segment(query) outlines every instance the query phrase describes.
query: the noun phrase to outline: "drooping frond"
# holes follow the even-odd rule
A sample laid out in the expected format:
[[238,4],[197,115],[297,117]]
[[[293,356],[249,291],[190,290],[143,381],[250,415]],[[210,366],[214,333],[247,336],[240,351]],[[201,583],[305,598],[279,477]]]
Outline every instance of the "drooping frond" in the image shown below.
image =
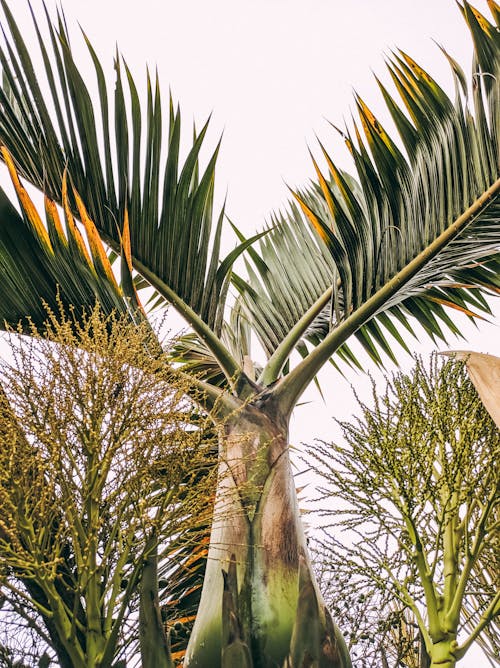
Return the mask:
[[[60,203],[62,176],[66,169],[89,214],[104,240],[119,253],[123,247],[122,241],[126,239],[130,254],[122,256],[122,271],[127,272],[133,267],[158,291],[182,310],[185,305],[215,332],[220,331],[229,273],[237,251],[220,263],[219,258],[223,211],[213,219],[214,173],[218,147],[214,151],[204,171],[200,171],[199,156],[207,130],[207,123],[193,138],[192,146],[182,164],[180,157],[181,117],[170,99],[167,125],[164,121],[158,78],[146,77],[146,105],[141,106],[138,90],[130,71],[117,53],[114,65],[116,73],[114,96],[108,88],[105,73],[91,44],[84,35],[95,73],[95,89],[87,84],[74,59],[67,29],[60,13],[53,25],[46,10],[47,24],[44,32],[33,15],[33,21],[45,70],[43,79],[36,75],[29,49],[6,1],[3,0],[5,44],[0,50],[3,85],[0,90],[0,142],[7,147],[21,176]],[[71,211],[78,215],[75,199],[70,197]]]
[[[293,207],[288,222],[282,221],[266,237],[247,284],[238,284],[253,324],[270,358],[264,376],[267,384],[277,379],[293,346],[301,346],[313,331],[316,337],[315,361],[303,361],[297,374],[310,383],[312,370],[316,370],[355,333],[373,359],[381,362],[380,351],[394,355],[383,329],[404,345],[400,327],[413,331],[412,314],[432,337],[445,338],[448,332],[460,333],[448,308],[457,309],[473,318],[475,313],[489,312],[486,295],[500,292],[499,129],[500,32],[466,2],[462,10],[474,38],[473,80],[463,94],[465,77],[454,61],[452,67],[458,91],[455,102],[405,53],[396,54],[388,66],[406,113],[381,84],[382,92],[400,135],[400,144],[392,140],[363,101],[355,98],[361,123],[344,134],[356,168],[356,180],[346,176],[323,150],[330,174],[326,178],[317,167],[318,184],[294,195],[305,217],[300,223]],[[308,220],[325,246],[314,260],[306,256],[317,241],[306,242],[303,261],[295,249],[286,259],[288,238],[295,237]],[[280,314],[279,325],[295,323],[296,329],[286,348],[269,334],[277,315],[266,302],[273,302]],[[325,306],[326,293],[311,288],[311,279],[305,281],[306,271],[320,281],[329,262],[324,257],[325,248],[334,264],[329,280],[331,299]],[[313,315],[320,306],[322,312],[311,322],[305,314]],[[288,378],[283,388],[295,382]],[[284,232],[287,222],[292,231]],[[281,314],[282,303],[288,314]]]
[[139,316],[134,304],[128,299],[116,281],[107,255],[93,223],[82,205],[81,214],[85,221],[87,244],[75,223],[68,206],[66,191],[64,195],[64,227],[57,206],[51,199],[45,198],[45,224],[18,177],[8,152],[3,148],[3,158],[8,164],[22,213],[18,212],[0,187],[0,266],[2,286],[2,297],[0,301],[0,324],[15,327],[20,325],[28,331],[32,325],[42,329],[50,311],[59,313],[62,308],[67,314],[72,310],[77,319],[81,318],[82,311],[99,302],[103,313],[129,313],[132,318]]

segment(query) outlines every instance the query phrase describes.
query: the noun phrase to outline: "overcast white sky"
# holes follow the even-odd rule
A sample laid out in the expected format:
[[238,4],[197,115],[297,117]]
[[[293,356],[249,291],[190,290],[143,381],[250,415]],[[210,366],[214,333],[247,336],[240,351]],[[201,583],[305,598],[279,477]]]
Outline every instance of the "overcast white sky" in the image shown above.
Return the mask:
[[[211,141],[214,146],[222,130],[224,135],[218,173],[219,196],[228,192],[228,214],[247,234],[260,227],[270,212],[283,206],[288,198],[285,183],[296,187],[313,177],[307,146],[316,151],[315,134],[324,142],[338,162],[348,168],[346,152],[326,120],[341,126],[351,113],[353,87],[385,119],[371,72],[384,76],[384,55],[397,46],[410,53],[450,91],[449,67],[433,40],[440,42],[469,71],[472,45],[454,0],[266,0],[184,0],[85,0],[61,0],[73,37],[77,38],[76,20],[82,25],[111,74],[112,58],[116,42],[139,82],[147,62],[153,70],[157,64],[165,99],[170,87],[183,112],[187,134],[194,117],[199,124],[213,111]],[[350,382],[363,389],[369,386],[366,376],[350,374],[347,382],[331,371],[321,374],[325,400],[323,404],[314,390],[305,398],[313,403],[298,408],[292,426],[292,441],[312,441],[314,437],[329,439],[334,432],[331,415],[344,419],[353,411]],[[498,325],[480,326],[478,330],[465,324],[468,343],[455,343],[451,346],[499,354]],[[472,658],[461,663],[466,668],[484,666],[483,659]],[[416,352],[433,350],[434,345],[414,343]],[[475,0],[477,8],[488,14],[485,0]],[[23,0],[15,0],[16,15],[23,12]],[[40,9],[39,0],[33,0],[34,7]]]

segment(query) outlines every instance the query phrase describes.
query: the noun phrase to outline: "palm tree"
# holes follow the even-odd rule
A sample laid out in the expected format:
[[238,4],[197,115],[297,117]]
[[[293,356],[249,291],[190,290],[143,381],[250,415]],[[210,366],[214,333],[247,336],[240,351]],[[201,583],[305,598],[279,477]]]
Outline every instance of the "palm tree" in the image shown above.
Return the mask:
[[[228,257],[219,258],[225,212],[213,213],[214,172],[218,146],[203,172],[197,160],[207,127],[195,132],[192,147],[182,166],[179,159],[181,119],[170,100],[168,132],[163,130],[159,82],[147,77],[147,102],[143,108],[131,72],[117,54],[114,96],[109,94],[103,69],[88,40],[98,91],[92,96],[73,58],[67,28],[61,14],[53,24],[47,14],[47,38],[33,18],[45,70],[42,84],[36,74],[27,48],[6,0],[0,0],[5,16],[6,43],[0,54],[3,77],[0,123],[1,148],[17,192],[22,214],[0,193],[1,320],[8,324],[27,323],[27,315],[41,328],[46,316],[42,302],[53,308],[74,308],[75,317],[97,299],[104,310],[123,311],[139,321],[147,316],[138,296],[142,286],[154,289],[153,304],[171,304],[192,329],[178,344],[176,360],[193,379],[194,397],[212,415],[220,434],[219,478],[208,559],[200,605],[185,659],[186,666],[350,666],[349,655],[315,585],[299,515],[288,453],[288,422],[295,404],[323,366],[335,355],[355,365],[358,360],[346,342],[354,334],[378,364],[383,353],[394,359],[394,342],[407,349],[405,338],[412,330],[413,315],[433,338],[459,332],[447,310],[452,307],[469,315],[488,310],[486,295],[500,291],[498,134],[499,5],[489,0],[494,25],[466,2],[460,8],[473,36],[474,52],[472,84],[448,53],[457,90],[454,102],[405,52],[397,53],[388,67],[403,106],[380,84],[381,90],[401,138],[394,142],[360,98],[356,99],[361,124],[343,133],[354,162],[355,178],[337,168],[322,147],[330,171],[326,177],[317,166],[317,185],[293,194],[294,203],[256,238],[244,239]],[[46,225],[42,221],[20,180],[25,180],[45,192]],[[253,335],[267,356],[262,366],[252,362],[250,344]],[[244,252],[248,278],[233,272],[234,261]],[[120,283],[115,279],[110,260],[121,257]],[[74,222],[75,216],[85,225],[88,248]],[[233,304],[227,300],[230,284],[238,291]],[[66,231],[60,221],[56,204],[63,205]]]

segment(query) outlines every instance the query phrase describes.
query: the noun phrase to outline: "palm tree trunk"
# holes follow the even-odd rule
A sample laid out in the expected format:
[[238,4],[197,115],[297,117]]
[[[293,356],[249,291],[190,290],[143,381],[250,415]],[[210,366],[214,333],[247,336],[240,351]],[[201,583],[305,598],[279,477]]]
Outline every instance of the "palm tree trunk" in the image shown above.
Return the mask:
[[219,477],[207,567],[200,605],[187,652],[185,665],[191,668],[217,668],[229,665],[225,657],[231,656],[233,666],[237,652],[239,665],[260,668],[303,665],[301,660],[318,661],[316,665],[327,668],[344,668],[351,665],[343,640],[335,628],[319,594],[310,565],[305,537],[300,518],[288,450],[288,419],[270,406],[246,406],[228,419],[221,429]]

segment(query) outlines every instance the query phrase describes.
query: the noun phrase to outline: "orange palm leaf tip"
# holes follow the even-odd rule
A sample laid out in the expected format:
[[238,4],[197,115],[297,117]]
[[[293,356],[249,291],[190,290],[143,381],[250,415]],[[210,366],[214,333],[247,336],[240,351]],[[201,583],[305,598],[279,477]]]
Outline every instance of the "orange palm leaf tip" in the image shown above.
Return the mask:
[[319,219],[300,196],[292,190],[291,192],[293,196],[299,204],[304,214],[311,223],[314,228],[324,242],[328,245],[330,240],[326,232],[324,225],[322,225]]
[[0,150],[8,170],[20,204],[25,215],[29,222],[32,226],[42,244],[49,250],[53,252],[53,250],[47,230],[43,223],[41,218],[38,213],[34,204],[20,181],[13,159],[11,155],[5,146],[1,146]]
[[133,266],[132,262],[131,245],[130,230],[129,221],[128,210],[129,209],[125,208],[124,217],[123,228],[121,236],[121,243],[124,256],[126,262],[130,272],[132,272]]
[[436,297],[427,295],[426,298],[427,300],[455,309],[468,316],[486,321],[487,319],[477,313],[459,305],[449,300],[443,299]]
[[344,198],[346,200],[350,199],[350,195],[347,190],[345,186],[345,182],[341,176],[340,172],[336,166],[333,162],[330,156],[322,144],[319,142],[323,155],[327,163],[328,168],[331,175],[334,180],[336,185]]
[[133,269],[129,220],[128,209],[125,207],[123,226],[121,233],[119,231],[122,255],[122,286],[126,295],[133,298],[136,305],[145,317],[146,313],[145,310],[140,300],[139,295],[134,283],[132,273]]
[[336,207],[331,194],[330,188],[319,167],[314,157],[310,154],[320,185],[322,191],[326,201],[329,210],[332,217],[332,221],[335,220],[336,214]]
[[418,118],[415,114],[412,104],[410,104],[410,100],[417,104],[418,94],[418,89],[415,81],[410,80],[404,76],[400,68],[397,65],[393,64],[389,68],[389,73],[405,107],[409,115],[414,122],[418,122]]
[[73,193],[76,203],[81,221],[84,226],[91,251],[94,258],[101,266],[105,274],[113,285],[118,289],[118,285],[100,236],[94,223],[91,219],[80,196],[73,186]]
[[499,4],[493,0],[487,0],[487,3],[492,14],[497,20],[497,22],[500,17],[500,4]]
[[437,85],[433,78],[421,67],[418,64],[414,59],[403,51],[398,51],[408,66],[413,72],[416,77],[424,81],[433,88],[437,88]]
[[375,132],[389,148],[392,144],[392,143],[384,129],[376,117],[361,97],[357,96],[356,99],[357,104],[360,111],[360,116],[365,134],[370,137],[371,132]]
[[62,182],[62,201],[68,232],[71,238],[75,243],[79,253],[89,266],[95,273],[95,269],[92,261],[82,236],[76,225],[69,203],[67,187],[67,170],[65,169]]
[[[467,8],[471,11],[475,18],[478,24],[479,24],[483,31],[490,35],[491,31],[491,26],[488,20],[474,7],[471,4],[467,3]],[[495,3],[493,5],[498,13],[499,6]],[[495,14],[494,10],[492,8],[492,13]]]
[[68,245],[67,239],[63,229],[61,221],[59,215],[56,203],[45,195],[44,200],[45,211],[47,220],[49,225],[55,232],[60,242],[66,246]]
[[357,95],[356,100],[359,109],[359,113],[362,125],[364,131],[366,136],[369,137],[372,129],[379,134],[382,134],[380,126],[375,116],[363,100],[363,99],[358,96]]

